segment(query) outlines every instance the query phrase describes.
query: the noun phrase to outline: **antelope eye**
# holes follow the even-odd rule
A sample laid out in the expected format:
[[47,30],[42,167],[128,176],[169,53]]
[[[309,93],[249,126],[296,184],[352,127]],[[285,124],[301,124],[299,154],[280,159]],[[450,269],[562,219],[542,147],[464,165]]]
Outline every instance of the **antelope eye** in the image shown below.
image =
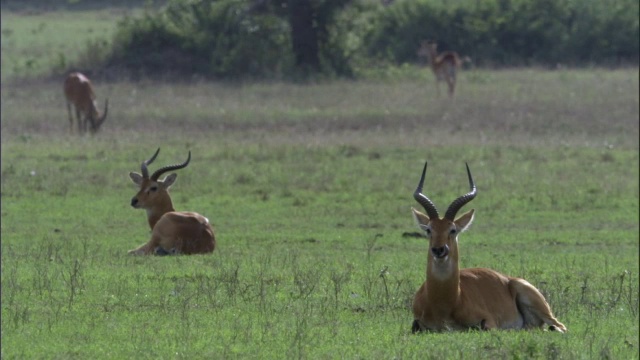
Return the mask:
[[431,229],[430,228],[426,228],[425,231],[427,235],[431,235]]
[[452,235],[456,234],[457,230],[454,228],[453,227],[450,231],[450,235]]
[[158,188],[156,187],[158,186],[153,186],[148,189],[152,192],[156,192]]

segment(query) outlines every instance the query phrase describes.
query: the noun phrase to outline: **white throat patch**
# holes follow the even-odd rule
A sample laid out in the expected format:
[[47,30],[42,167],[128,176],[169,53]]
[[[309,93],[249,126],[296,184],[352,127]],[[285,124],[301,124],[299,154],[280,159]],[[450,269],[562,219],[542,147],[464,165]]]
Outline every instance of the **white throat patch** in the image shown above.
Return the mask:
[[445,280],[451,277],[453,273],[454,268],[453,264],[448,255],[444,260],[440,262],[432,260],[430,263],[431,271],[432,276],[439,280]]

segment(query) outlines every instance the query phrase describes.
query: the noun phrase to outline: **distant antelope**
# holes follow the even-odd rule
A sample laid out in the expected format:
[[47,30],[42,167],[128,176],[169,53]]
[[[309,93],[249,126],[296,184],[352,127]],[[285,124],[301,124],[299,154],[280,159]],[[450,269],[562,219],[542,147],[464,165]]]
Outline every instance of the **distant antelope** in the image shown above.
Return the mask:
[[418,52],[419,56],[427,58],[433,72],[436,77],[436,84],[438,95],[440,95],[440,81],[446,81],[448,85],[448,93],[450,97],[454,97],[456,83],[457,71],[462,66],[462,61],[457,53],[452,51],[448,51],[438,54],[437,49],[437,43],[429,40],[421,41],[421,46]]
[[166,172],[184,168],[189,164],[191,157],[191,151],[185,163],[162,167],[149,176],[147,166],[153,162],[159,153],[159,147],[155,154],[148,160],[143,161],[141,165],[141,174],[131,172],[130,177],[134,183],[140,187],[139,191],[131,200],[132,207],[146,210],[149,225],[152,231],[150,240],[145,244],[134,250],[130,250],[128,254],[139,255],[194,254],[214,252],[216,242],[213,229],[207,218],[195,212],[175,212],[168,190],[178,177],[174,172],[160,181],[159,177]]
[[477,329],[487,330],[496,329],[525,329],[538,328],[548,325],[550,330],[566,332],[567,328],[553,316],[551,309],[540,291],[524,279],[509,277],[487,268],[475,268],[459,269],[458,234],[469,228],[474,216],[473,209],[455,219],[457,212],[466,204],[475,198],[477,191],[468,166],[467,171],[471,191],[453,201],[442,218],[429,198],[422,193],[427,164],[425,163],[419,184],[414,193],[415,200],[424,207],[426,214],[412,208],[413,215],[420,229],[425,232],[429,242],[429,253],[427,261],[426,279],[415,295],[413,303],[414,320],[411,332]]
[[78,131],[80,133],[86,133],[88,124],[91,133],[96,133],[104,122],[107,116],[108,110],[108,98],[105,102],[105,107],[102,115],[99,114],[92,85],[89,79],[79,72],[75,72],[68,75],[64,83],[64,92],[67,102],[70,124],[70,129],[73,133],[73,119],[71,107],[73,105],[75,109]]

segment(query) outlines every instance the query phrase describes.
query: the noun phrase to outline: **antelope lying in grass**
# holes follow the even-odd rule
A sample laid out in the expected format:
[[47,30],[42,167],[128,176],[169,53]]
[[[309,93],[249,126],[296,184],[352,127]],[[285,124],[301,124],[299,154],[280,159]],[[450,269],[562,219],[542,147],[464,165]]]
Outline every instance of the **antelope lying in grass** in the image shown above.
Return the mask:
[[70,131],[73,132],[73,119],[71,107],[73,105],[75,109],[78,129],[78,133],[86,133],[88,124],[91,133],[96,133],[104,122],[107,116],[108,110],[108,98],[105,102],[105,107],[102,115],[99,114],[92,85],[89,79],[81,73],[75,72],[68,75],[64,83],[64,93],[67,101],[67,105],[70,123]]
[[214,252],[216,243],[213,229],[207,218],[195,212],[179,212],[175,211],[168,191],[170,187],[176,180],[177,174],[173,173],[159,181],[159,177],[167,172],[184,168],[189,164],[191,157],[191,152],[184,163],[162,167],[149,176],[147,166],[153,162],[159,153],[159,147],[155,154],[148,160],[142,162],[140,174],[131,171],[130,177],[134,183],[140,187],[139,191],[131,200],[131,206],[146,210],[149,225],[152,231],[151,238],[147,243],[134,250],[129,251],[129,254],[139,255],[196,254]]
[[412,208],[414,217],[421,230],[425,232],[429,242],[429,254],[427,262],[427,278],[415,295],[413,303],[414,320],[411,332],[476,329],[523,329],[538,328],[548,325],[550,330],[566,332],[567,328],[553,316],[551,309],[540,291],[524,279],[509,277],[487,268],[477,268],[459,269],[458,234],[469,228],[474,216],[473,209],[455,219],[457,212],[466,204],[476,197],[477,190],[467,165],[467,170],[471,191],[453,201],[447,210],[444,217],[440,218],[436,208],[429,198],[422,193],[427,164],[425,164],[419,184],[414,193],[414,198],[425,210],[426,214]]
[[418,52],[419,56],[427,58],[431,68],[436,78],[436,84],[438,95],[440,95],[440,81],[446,81],[448,85],[448,92],[450,97],[454,96],[457,77],[457,73],[462,64],[460,57],[456,52],[448,51],[438,54],[437,49],[437,43],[429,40],[421,41],[421,47]]

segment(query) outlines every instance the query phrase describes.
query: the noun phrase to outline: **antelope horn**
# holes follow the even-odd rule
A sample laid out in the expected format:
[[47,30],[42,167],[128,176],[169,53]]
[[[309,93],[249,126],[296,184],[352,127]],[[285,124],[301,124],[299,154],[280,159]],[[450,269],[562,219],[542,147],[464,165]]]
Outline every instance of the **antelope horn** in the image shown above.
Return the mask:
[[154,155],[148,160],[143,161],[141,165],[141,170],[143,178],[144,178],[148,179],[149,177],[147,166],[148,165],[152,163],[156,158],[160,150],[160,148],[158,148]]
[[445,214],[444,220],[445,219],[449,220],[453,222],[457,213],[463,206],[469,202],[474,199],[477,194],[477,189],[475,184],[473,180],[467,163],[466,165],[470,188],[470,192],[466,194],[461,196],[452,202]]
[[191,152],[189,151],[187,160],[184,163],[180,164],[166,166],[159,169],[154,172],[150,179],[153,181],[157,181],[160,176],[164,173],[169,171],[176,170],[184,168],[189,164],[191,157]]
[[439,219],[439,215],[437,210],[435,206],[429,198],[422,193],[422,189],[425,177],[427,166],[427,161],[425,163],[420,181],[414,193],[414,198],[418,203],[422,205],[430,219]]

